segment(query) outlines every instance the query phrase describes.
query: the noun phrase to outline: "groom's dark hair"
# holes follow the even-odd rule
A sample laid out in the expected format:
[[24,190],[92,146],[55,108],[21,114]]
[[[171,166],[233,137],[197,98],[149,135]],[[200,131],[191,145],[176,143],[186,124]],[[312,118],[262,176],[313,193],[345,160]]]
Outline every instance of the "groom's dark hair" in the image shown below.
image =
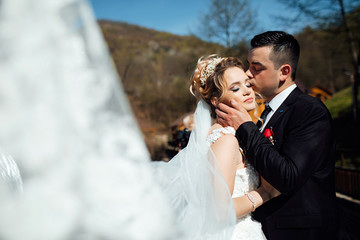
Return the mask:
[[300,47],[298,41],[291,35],[285,32],[281,31],[268,31],[255,36],[251,41],[251,47],[252,49],[265,46],[272,46],[272,52],[269,58],[274,62],[275,68],[278,69],[281,65],[285,64],[289,64],[292,69],[291,76],[292,80],[295,80],[296,72],[297,67],[300,53]]

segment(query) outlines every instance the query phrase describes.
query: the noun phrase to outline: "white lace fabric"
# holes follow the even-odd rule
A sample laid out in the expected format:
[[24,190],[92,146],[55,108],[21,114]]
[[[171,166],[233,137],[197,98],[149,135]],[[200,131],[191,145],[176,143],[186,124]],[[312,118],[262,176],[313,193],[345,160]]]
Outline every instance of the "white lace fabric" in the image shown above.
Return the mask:
[[216,142],[217,138],[218,139],[225,134],[231,134],[235,136],[236,131],[235,130],[233,127],[229,126],[227,127],[214,129],[209,135],[207,138],[207,141],[209,144],[210,145]]

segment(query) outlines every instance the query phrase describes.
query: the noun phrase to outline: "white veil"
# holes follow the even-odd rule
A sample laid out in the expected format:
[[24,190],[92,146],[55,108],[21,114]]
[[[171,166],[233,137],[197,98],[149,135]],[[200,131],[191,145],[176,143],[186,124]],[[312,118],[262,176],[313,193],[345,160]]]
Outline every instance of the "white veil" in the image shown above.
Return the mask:
[[153,163],[155,170],[155,175],[166,195],[170,204],[174,208],[176,218],[175,223],[180,229],[180,239],[230,239],[236,219],[233,205],[229,190],[223,178],[215,157],[206,139],[211,125],[211,120],[209,107],[202,99],[198,104],[195,113],[195,127],[191,134],[187,147],[182,150],[172,159],[168,163],[160,162]]
[[6,153],[2,150],[0,148],[0,196],[15,194],[22,194],[23,190],[23,187],[21,175],[17,165],[15,161],[12,157],[12,156]]
[[165,240],[172,239],[176,228],[173,224],[171,209],[160,189],[155,183],[151,170],[149,156],[112,64],[99,28],[87,1],[83,0],[0,0],[0,147],[12,156],[18,164],[23,178],[23,194],[0,194],[0,239],[15,240],[61,240],[68,239],[77,240],[144,239]]

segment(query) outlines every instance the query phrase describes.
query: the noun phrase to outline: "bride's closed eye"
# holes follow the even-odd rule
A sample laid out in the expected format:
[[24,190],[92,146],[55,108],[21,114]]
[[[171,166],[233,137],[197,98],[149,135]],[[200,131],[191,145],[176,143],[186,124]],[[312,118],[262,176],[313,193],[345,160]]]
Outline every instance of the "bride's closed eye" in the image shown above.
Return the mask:
[[245,86],[249,88],[253,86],[253,84],[252,84],[248,81],[246,81]]
[[235,87],[231,89],[231,91],[236,92],[240,89],[239,87]]

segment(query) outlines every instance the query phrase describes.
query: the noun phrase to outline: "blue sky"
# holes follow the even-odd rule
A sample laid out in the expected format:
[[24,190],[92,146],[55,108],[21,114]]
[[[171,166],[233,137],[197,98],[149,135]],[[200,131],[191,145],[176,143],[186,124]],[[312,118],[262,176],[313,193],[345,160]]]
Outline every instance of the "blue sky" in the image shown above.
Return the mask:
[[[188,35],[191,31],[194,32],[198,29],[199,17],[202,12],[207,12],[209,0],[133,0],[90,0],[97,19],[106,19],[125,22],[161,31],[169,32],[174,34],[183,35]],[[291,28],[276,21],[276,16],[288,16],[293,13],[288,10],[276,0],[250,0],[251,8],[256,9],[257,13],[258,28],[254,34],[268,30],[282,30],[294,34],[301,29]]]

